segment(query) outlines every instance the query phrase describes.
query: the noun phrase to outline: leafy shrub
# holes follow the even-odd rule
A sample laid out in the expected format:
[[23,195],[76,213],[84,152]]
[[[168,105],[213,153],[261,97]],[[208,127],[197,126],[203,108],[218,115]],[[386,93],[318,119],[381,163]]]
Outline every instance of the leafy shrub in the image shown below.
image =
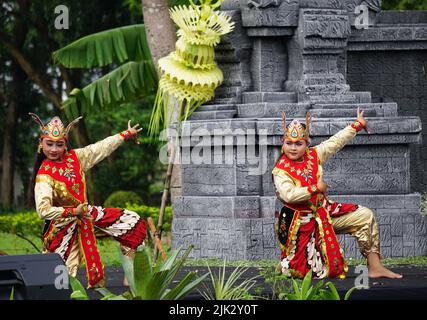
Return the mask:
[[[44,222],[37,214],[35,211],[25,211],[23,212],[17,212],[5,214],[0,214],[0,232],[12,234],[17,236],[29,242],[39,253],[42,249],[32,241],[30,239],[31,236],[41,239]],[[159,208],[136,204],[131,204],[127,203],[124,207],[129,210],[134,211],[144,218],[152,217],[156,225],[157,225],[159,214]],[[171,229],[172,215],[172,207],[166,207],[163,223],[163,230],[168,233]]]
[[[159,207],[153,207],[142,205],[133,204],[127,203],[126,205],[126,209],[133,211],[137,213],[142,217],[146,219],[146,218],[151,217],[153,218],[155,224],[157,225],[159,216],[159,211],[160,211]],[[165,213],[163,219],[163,227],[164,231],[168,232],[171,230],[172,214],[172,207],[169,206],[165,208]]]
[[[24,211],[22,212],[17,212],[5,214],[0,214],[0,232],[15,234],[20,234],[28,236],[34,236],[38,238],[41,237],[42,230],[44,222],[39,217],[35,211]],[[152,207],[144,205],[126,203],[124,207],[129,210],[134,211],[144,218],[152,217],[156,225],[157,224],[159,213],[159,207]],[[165,213],[163,223],[163,227],[164,231],[170,231],[172,216],[172,207],[169,206],[165,208]]]
[[8,233],[13,234],[20,234],[28,236],[42,237],[41,236],[43,225],[43,220],[40,219],[36,212],[32,211],[27,211],[29,212],[24,212],[5,214],[0,215],[0,232]]
[[141,197],[134,192],[132,191],[116,191],[109,195],[109,196],[104,203],[104,207],[117,208],[125,208],[127,203],[136,204],[142,204],[142,200]]
[[32,211],[28,211],[26,212],[21,212],[5,214],[0,215],[0,232],[12,234],[17,236],[25,240],[31,244],[39,253],[42,250],[32,241],[30,239],[31,236],[38,238],[40,238],[42,233],[43,224],[43,220],[40,219],[36,212]]

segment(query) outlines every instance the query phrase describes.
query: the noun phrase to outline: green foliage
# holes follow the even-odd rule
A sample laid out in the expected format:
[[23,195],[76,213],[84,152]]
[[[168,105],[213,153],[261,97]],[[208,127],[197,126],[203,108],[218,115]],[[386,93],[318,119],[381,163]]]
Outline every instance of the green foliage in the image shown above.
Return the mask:
[[[303,280],[299,279],[293,279],[278,272],[271,268],[266,268],[260,272],[266,282],[271,288],[273,293],[271,299],[288,300],[340,300],[340,297],[333,283],[328,281],[324,286],[324,280],[319,280],[316,284],[312,285],[312,271],[306,274]],[[352,287],[345,295],[344,300],[348,300],[351,294],[356,288]]]
[[32,211],[23,211],[25,212],[20,212],[0,215],[0,232],[30,236],[40,237],[41,235],[43,224],[43,220],[40,219],[36,212]]
[[69,277],[69,278],[71,286],[73,291],[71,294],[70,298],[77,300],[89,300],[88,294],[87,293],[83,286],[79,281],[78,279],[72,276]]
[[383,0],[382,3],[382,9],[387,10],[427,10],[427,4],[425,0]]
[[126,61],[151,61],[151,55],[147,44],[145,28],[143,24],[132,25],[116,28],[92,34],[79,39],[68,45],[54,52],[53,55],[54,61],[63,65],[69,68],[83,68],[100,67],[108,65],[114,62],[122,63]]
[[109,73],[94,81],[82,89],[73,88],[68,98],[63,104],[64,110],[69,118],[75,118],[81,114],[86,115],[98,111],[106,110],[120,104],[137,101],[155,92],[157,85],[157,75],[154,67],[146,38],[144,25],[138,24],[107,30],[86,36],[54,52],[53,55],[55,62],[69,68],[82,68],[101,67],[115,63],[126,63],[118,67]]
[[102,204],[105,201],[107,196],[116,190],[131,190],[135,192],[142,198],[144,203],[148,205],[159,205],[161,196],[160,190],[163,190],[163,179],[165,166],[159,161],[159,150],[162,146],[161,142],[157,142],[153,143],[145,134],[145,129],[148,125],[151,110],[150,110],[154,97],[147,99],[143,102],[128,104],[100,113],[93,113],[85,119],[90,129],[91,136],[95,141],[100,140],[108,136],[119,132],[127,128],[127,123],[130,118],[133,124],[139,123],[143,129],[138,135],[139,146],[131,140],[126,142],[109,157],[97,165],[93,190]]
[[80,114],[85,115],[98,111],[102,111],[124,103],[130,102],[141,99],[147,96],[155,90],[156,84],[155,74],[153,73],[149,62],[136,62],[130,61],[91,83],[82,89],[75,88],[71,91],[67,100],[63,102],[64,109],[69,119],[78,117]]
[[41,252],[41,248],[32,241],[29,237],[41,237],[43,222],[39,217],[36,212],[28,211],[29,212],[13,213],[0,215],[0,232],[9,233],[17,236],[25,240],[29,243],[35,248],[37,252]]
[[[199,285],[209,275],[207,274],[197,278],[195,272],[188,272],[178,283],[175,279],[193,247],[191,246],[180,256],[182,250],[178,250],[174,253],[164,262],[160,257],[155,261],[151,247],[143,245],[142,250],[137,250],[133,264],[129,257],[121,255],[122,259],[122,264],[129,284],[130,292],[126,292],[121,295],[115,295],[105,288],[95,289],[103,296],[102,300],[178,300],[184,298]],[[79,282],[78,284],[73,286],[73,293],[71,297],[77,299],[87,299],[87,294]]]
[[[290,278],[276,273],[272,275],[265,272],[264,276],[267,282],[271,286],[272,284],[273,294],[273,299],[286,300],[341,300],[341,299],[336,288],[332,282],[328,282],[324,285],[324,280],[319,280],[316,284],[312,285],[312,269],[305,276],[303,280]],[[354,287],[349,289],[345,295],[344,300],[348,300],[351,294],[356,288]],[[265,274],[269,275],[265,277]]]
[[289,295],[283,296],[288,300],[329,300],[322,297],[329,297],[333,300],[340,300],[339,296],[334,286],[335,291],[332,291],[331,295],[326,295],[322,296],[321,289],[322,284],[323,286],[323,280],[318,281],[314,286],[311,285],[312,277],[312,269],[306,275],[302,281],[299,279],[292,279],[293,293],[287,294]]
[[[274,267],[265,267],[260,270],[260,274],[264,279],[265,283],[269,285],[272,290],[272,295],[271,299],[274,300],[278,299],[282,299],[291,293],[292,288],[291,287],[292,285],[290,281],[289,277],[277,272]],[[277,264],[277,262],[275,259],[274,263]]]
[[[205,291],[201,293],[203,297],[207,300],[247,300],[252,298],[248,291],[256,284],[256,279],[260,277],[260,275],[258,275],[242,281],[242,276],[247,272],[248,268],[244,268],[240,266],[236,267],[233,271],[229,276],[227,280],[225,280],[226,274],[226,261],[224,261],[222,269],[219,269],[218,275],[214,274],[209,265],[207,265],[211,279],[213,288],[213,292],[205,286]],[[238,284],[236,283],[241,282]]]
[[[155,224],[157,225],[159,214],[159,210],[161,210],[157,207],[153,207],[142,205],[131,204],[127,204],[126,208],[129,210],[134,211],[140,215],[141,217],[146,218],[150,217],[153,218]],[[171,230],[172,216],[172,207],[169,206],[165,208],[165,211],[163,219],[163,229],[167,232]]]
[[[53,64],[53,60],[50,53],[84,35],[95,33],[103,29],[108,29],[141,22],[141,10],[130,10],[120,1],[106,1],[98,0],[78,1],[68,0],[26,1],[22,2],[6,0],[2,2],[2,6],[0,10],[0,27],[6,38],[16,46],[18,51],[25,57],[28,63],[44,82],[48,86],[61,98],[68,93],[68,85],[83,86],[99,76],[101,72],[109,71],[108,67],[100,69],[88,70],[76,69],[63,71]],[[1,81],[0,88],[10,101],[0,101],[0,123],[5,124],[7,105],[12,103],[16,105],[16,122],[12,132],[15,132],[13,136],[14,153],[13,160],[16,172],[23,182],[22,187],[18,188],[19,205],[24,206],[25,195],[28,191],[31,168],[34,162],[36,148],[39,129],[28,115],[29,111],[39,115],[43,120],[47,120],[57,115],[67,122],[62,111],[56,108],[52,108],[52,102],[46,94],[30,79],[23,72],[4,45],[0,41],[0,73]],[[55,28],[54,20],[58,16],[54,12],[56,5],[64,5],[69,8],[70,16],[70,28],[66,30],[59,30]],[[3,125],[0,129],[0,135],[5,138],[10,130]],[[93,139],[93,128],[88,125],[89,136]],[[109,195],[115,189],[111,185],[105,194]],[[104,123],[98,123],[96,127],[105,130]],[[70,80],[65,91],[64,79]],[[6,138],[0,140],[0,150],[3,145]],[[29,199],[28,205],[32,206],[33,202]]]
[[126,208],[126,204],[128,203],[135,204],[142,204],[142,200],[135,192],[131,191],[115,191],[108,197],[104,203],[104,207],[114,208],[118,207],[119,208]]
[[63,102],[64,110],[70,119],[78,117],[80,114],[85,115],[95,112],[102,111],[117,105],[142,99],[155,91],[156,85],[156,76],[149,61],[135,62],[131,61],[115,69],[106,75],[96,80],[81,90],[82,89],[73,89],[70,94],[67,100]]

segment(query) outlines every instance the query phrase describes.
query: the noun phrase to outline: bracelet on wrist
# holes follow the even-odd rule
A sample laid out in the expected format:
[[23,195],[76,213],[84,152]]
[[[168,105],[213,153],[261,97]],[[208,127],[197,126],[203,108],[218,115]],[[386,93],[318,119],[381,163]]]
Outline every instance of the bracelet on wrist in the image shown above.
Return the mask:
[[121,136],[126,140],[130,140],[128,139],[132,138],[133,135],[129,129],[121,132],[120,131],[120,136]]
[[359,120],[355,120],[355,121],[351,126],[352,128],[356,130],[356,132],[358,132],[362,130],[363,129],[367,129],[364,127],[366,126],[362,124]]

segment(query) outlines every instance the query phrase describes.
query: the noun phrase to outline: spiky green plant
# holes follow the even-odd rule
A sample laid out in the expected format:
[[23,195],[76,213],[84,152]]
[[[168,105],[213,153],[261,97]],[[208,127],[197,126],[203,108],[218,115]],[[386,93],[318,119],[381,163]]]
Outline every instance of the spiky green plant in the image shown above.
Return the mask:
[[[105,288],[99,288],[95,290],[103,296],[102,300],[178,300],[184,298],[199,285],[208,275],[208,273],[198,278],[196,272],[188,272],[179,282],[174,283],[175,278],[182,267],[193,247],[192,245],[181,255],[182,249],[176,251],[165,261],[160,257],[155,260],[152,248],[146,244],[142,249],[137,251],[133,261],[127,256],[121,255],[123,269],[129,284],[130,291],[120,295],[116,295]],[[73,290],[71,298],[82,300],[89,299],[87,294],[83,287],[74,277],[71,282]]]
[[225,259],[222,268],[218,270],[218,276],[213,272],[208,264],[207,265],[211,279],[213,291],[205,285],[205,291],[201,292],[202,296],[207,300],[243,300],[247,298],[250,290],[256,283],[256,279],[260,277],[260,275],[255,276],[248,279],[242,280],[242,276],[247,272],[248,268],[244,268],[241,266],[236,267],[226,281],[226,263]]
[[77,300],[89,300],[89,297],[85,289],[78,279],[72,276],[69,277],[69,278],[71,286],[73,291],[70,296],[70,298]]
[[[327,290],[322,288],[323,284],[324,284],[323,280],[318,281],[315,285],[311,285],[312,279],[312,270],[310,270],[305,276],[303,280],[292,279],[292,283],[294,292],[288,294],[282,295],[284,296],[279,295],[279,299],[296,300],[341,300],[341,299],[335,286],[332,282],[327,282],[325,287],[329,288]],[[347,291],[345,295],[344,300],[348,300],[353,291],[357,288],[353,287]]]
[[214,47],[220,42],[220,38],[233,30],[234,24],[229,16],[223,12],[214,11],[220,7],[223,0],[200,0],[200,4],[196,5],[190,0],[190,6],[177,6],[169,10],[172,19],[179,28],[177,35],[176,50],[167,56],[159,59],[158,64],[161,76],[155,103],[150,122],[149,131],[151,136],[158,133],[163,123],[163,128],[167,128],[171,122],[175,107],[178,106],[178,122],[187,119],[189,115],[201,105],[214,97],[214,90],[223,82],[223,74],[216,64],[214,58]]

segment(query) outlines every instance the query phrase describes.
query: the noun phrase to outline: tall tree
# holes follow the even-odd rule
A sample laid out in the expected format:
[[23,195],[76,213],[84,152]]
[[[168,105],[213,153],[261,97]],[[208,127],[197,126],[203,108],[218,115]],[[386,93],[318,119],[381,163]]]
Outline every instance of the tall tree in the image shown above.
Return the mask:
[[[154,64],[157,66],[159,59],[167,55],[174,50],[176,41],[176,28],[170,16],[168,4],[168,0],[142,0],[144,22],[146,27],[148,44],[152,55]],[[162,196],[158,224],[158,229],[160,233],[159,238],[161,237],[165,209],[171,189],[171,185],[176,188],[175,196],[181,195],[181,170],[179,165],[174,165],[175,157],[179,156],[176,148],[173,143],[169,142],[168,147],[169,161],[166,174]],[[178,108],[175,108],[172,117],[172,121],[175,122],[179,119]],[[157,68],[159,78],[162,76]],[[164,34],[167,36],[163,39]]]
[[167,0],[142,0],[142,10],[147,36],[148,43],[154,64],[156,65],[159,59],[167,55],[174,50],[176,41],[176,28],[169,14],[169,5]]
[[[11,87],[10,94],[2,93],[6,107],[6,116],[3,136],[4,136],[2,155],[2,169],[0,191],[0,200],[3,205],[9,207],[13,205],[13,190],[15,150],[16,123],[18,110],[22,102],[23,83],[25,79],[25,77],[17,62],[13,61],[10,68],[11,82],[10,80]],[[18,49],[22,49],[28,32],[28,28],[22,19],[18,19],[11,30],[13,43],[9,44]],[[19,3],[23,6],[27,5],[28,0],[20,0]]]

